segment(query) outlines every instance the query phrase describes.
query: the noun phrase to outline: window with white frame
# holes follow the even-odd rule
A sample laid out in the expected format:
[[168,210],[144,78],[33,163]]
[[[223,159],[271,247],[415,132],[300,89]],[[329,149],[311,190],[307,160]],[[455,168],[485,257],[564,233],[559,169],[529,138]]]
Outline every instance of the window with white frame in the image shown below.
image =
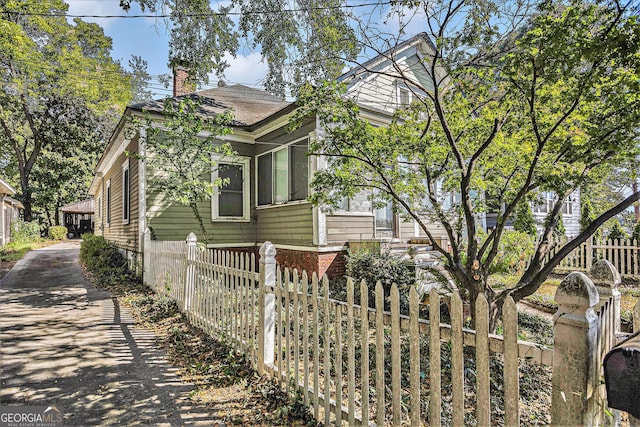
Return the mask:
[[226,157],[216,156],[217,166],[212,173],[212,182],[221,181],[221,185],[217,188],[217,192],[212,196],[212,220],[217,221],[250,221],[250,188],[249,175],[250,159],[247,157]]
[[574,203],[576,199],[576,195],[572,192],[566,199],[563,204],[562,207],[562,213],[565,214],[572,215],[574,212]]
[[401,107],[406,107],[410,106],[412,100],[412,96],[411,92],[408,88],[400,86],[398,88],[398,105]]
[[261,155],[257,157],[257,189],[258,195],[257,200],[258,206],[268,205],[293,201],[305,200],[308,195],[309,167],[309,160],[307,155],[308,147],[308,139],[303,139]]
[[130,175],[129,160],[128,158],[124,164],[123,162],[122,169],[122,219],[124,224],[128,224],[130,220]]
[[106,191],[106,225],[109,226],[111,222],[111,180],[110,178],[107,182]]
[[366,191],[362,191],[351,197],[342,197],[338,203],[337,209],[338,211],[356,213],[363,213],[372,214],[372,203],[370,199],[370,192]]

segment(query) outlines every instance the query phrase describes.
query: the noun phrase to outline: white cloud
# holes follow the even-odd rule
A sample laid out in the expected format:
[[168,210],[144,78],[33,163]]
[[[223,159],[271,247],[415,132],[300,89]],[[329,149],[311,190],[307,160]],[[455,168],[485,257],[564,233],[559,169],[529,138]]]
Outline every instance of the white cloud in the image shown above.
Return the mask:
[[[229,83],[233,84],[238,83],[252,86],[261,85],[268,71],[268,67],[267,63],[263,61],[260,52],[253,52],[247,55],[238,54],[235,58],[230,55],[226,55],[225,60],[231,65],[225,72],[225,80]],[[216,80],[215,76],[212,81]]]

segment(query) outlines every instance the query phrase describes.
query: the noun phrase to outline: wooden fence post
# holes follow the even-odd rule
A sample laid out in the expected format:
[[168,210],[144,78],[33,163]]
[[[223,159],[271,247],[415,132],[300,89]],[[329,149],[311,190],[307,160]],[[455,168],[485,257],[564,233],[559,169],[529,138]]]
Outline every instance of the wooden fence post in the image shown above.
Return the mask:
[[155,290],[155,285],[153,287],[150,279],[151,275],[151,261],[150,250],[151,232],[149,228],[147,227],[144,232],[142,252],[143,262],[143,283],[149,287]]
[[184,313],[188,313],[191,308],[192,299],[194,291],[195,275],[195,263],[197,239],[196,235],[192,231],[187,237],[186,265],[184,285],[185,284],[183,299],[184,297],[183,306]]
[[265,374],[265,365],[269,366],[273,366],[274,362],[275,316],[275,299],[274,288],[276,284],[276,250],[272,243],[267,241],[260,248],[259,253],[260,257],[259,262],[259,313],[257,369],[260,375]]
[[561,283],[555,295],[555,299],[558,304],[558,310],[555,315],[553,375],[552,384],[552,425],[560,426],[569,425],[593,425],[593,418],[587,412],[587,404],[591,387],[589,387],[591,351],[596,347],[598,320],[593,308],[599,303],[598,292],[594,284],[584,273],[575,272],[568,275]]
[[592,234],[586,241],[585,259],[585,263],[586,271],[591,271],[592,267],[593,255],[593,240],[594,238]]
[[598,260],[592,267],[588,275],[592,280],[598,291],[599,297],[599,303],[595,308],[596,313],[610,298],[612,299],[615,330],[612,332],[616,333],[620,332],[620,304],[621,296],[618,287],[621,282],[621,276],[617,269],[608,260]]

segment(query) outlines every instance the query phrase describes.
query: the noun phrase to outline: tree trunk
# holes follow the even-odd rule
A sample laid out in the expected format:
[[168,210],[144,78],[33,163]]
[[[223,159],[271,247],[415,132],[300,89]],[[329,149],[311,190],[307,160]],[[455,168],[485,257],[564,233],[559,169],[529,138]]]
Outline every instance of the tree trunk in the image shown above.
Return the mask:
[[205,225],[202,217],[197,206],[197,203],[193,202],[190,206],[198,222],[199,226],[201,232],[203,237],[202,242],[207,243],[208,239],[208,237]]
[[22,202],[24,206],[24,221],[29,222],[33,220],[32,207],[33,199],[31,190],[28,184],[28,179],[25,178],[25,180],[21,180],[22,194]]

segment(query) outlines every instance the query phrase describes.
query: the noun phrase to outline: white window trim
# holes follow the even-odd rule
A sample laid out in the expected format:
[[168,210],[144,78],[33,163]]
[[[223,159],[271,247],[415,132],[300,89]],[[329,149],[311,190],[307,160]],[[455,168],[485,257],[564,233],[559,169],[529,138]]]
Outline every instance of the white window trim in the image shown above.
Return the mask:
[[[231,157],[218,154],[213,154],[212,156],[217,166],[219,163],[234,165],[239,165],[243,167],[243,183],[242,187],[243,193],[243,216],[239,217],[219,216],[219,193],[216,186],[216,192],[211,199],[211,221],[220,222],[249,222],[251,206],[250,199],[250,157],[242,156],[235,156]],[[211,174],[211,178],[212,182],[218,179],[218,168],[216,165]]]
[[[129,224],[131,217],[131,181],[130,162],[128,158],[122,165],[122,224]],[[125,188],[125,181],[124,177],[127,170],[129,174],[128,184],[128,188]],[[128,194],[127,200],[128,204],[127,208],[125,205],[125,190]],[[125,219],[125,212],[128,215]]]
[[111,222],[111,208],[112,203],[111,184],[111,179],[108,179],[107,182],[105,196],[105,205],[106,203],[105,210],[105,223],[107,227],[109,227]]
[[[260,178],[258,174],[258,158],[268,154],[272,154],[276,152],[284,149],[299,142],[305,140],[306,140],[309,147],[312,141],[311,135],[302,137],[259,154],[255,156],[255,169],[254,174],[256,184]],[[272,201],[270,204],[260,205],[258,203],[259,198],[258,189],[258,185],[256,185],[254,190],[255,192],[255,207],[258,209],[287,205],[298,203],[310,203],[305,200],[290,200],[279,202],[274,202],[273,187],[272,190]],[[308,195],[311,195],[311,190],[310,185],[313,174],[312,167],[311,156],[307,156],[308,166],[308,180],[307,184],[308,188]],[[272,158],[272,175],[273,173],[273,156]]]

